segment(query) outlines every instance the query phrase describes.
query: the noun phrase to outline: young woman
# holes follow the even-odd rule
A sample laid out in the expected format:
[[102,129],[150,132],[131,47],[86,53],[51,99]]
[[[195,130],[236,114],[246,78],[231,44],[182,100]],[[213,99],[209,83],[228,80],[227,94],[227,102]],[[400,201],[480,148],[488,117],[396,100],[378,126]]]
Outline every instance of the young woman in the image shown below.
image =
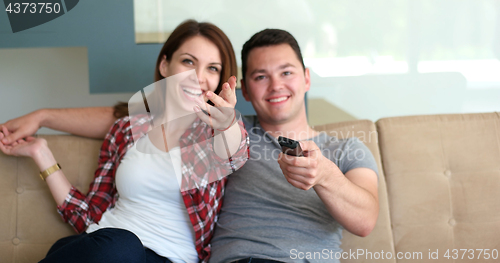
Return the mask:
[[[226,182],[225,172],[240,168],[248,158],[248,141],[246,132],[234,109],[236,103],[235,88],[236,63],[233,49],[227,36],[215,25],[189,20],[178,26],[172,33],[159,54],[155,71],[155,82],[180,76],[180,80],[169,84],[164,93],[166,110],[154,121],[162,125],[148,125],[153,116],[143,115],[127,116],[126,104],[116,105],[115,116],[120,117],[113,125],[106,136],[100,153],[98,169],[86,195],[71,185],[58,165],[44,139],[29,137],[9,145],[0,143],[0,149],[6,154],[32,157],[39,167],[57,204],[59,213],[80,235],[63,238],[54,244],[43,262],[206,262],[210,255],[210,243]],[[4,126],[0,135],[0,140],[10,133]],[[136,145],[140,145],[154,154],[144,154]],[[210,163],[219,163],[217,169],[210,169]],[[206,147],[192,146],[204,142]],[[207,105],[208,98],[215,107]],[[190,70],[193,74],[183,73]],[[180,175],[174,171],[182,171]]]

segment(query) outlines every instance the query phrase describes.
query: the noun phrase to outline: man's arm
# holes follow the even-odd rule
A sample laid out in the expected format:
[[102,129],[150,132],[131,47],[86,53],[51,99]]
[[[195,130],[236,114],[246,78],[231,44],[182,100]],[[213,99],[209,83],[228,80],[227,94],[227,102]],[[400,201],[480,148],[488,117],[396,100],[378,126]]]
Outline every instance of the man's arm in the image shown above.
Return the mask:
[[40,127],[45,127],[81,136],[101,139],[105,136],[109,129],[116,119],[113,114],[113,107],[89,107],[87,108],[44,109],[38,110],[17,118],[8,121],[0,125],[0,130],[4,126],[12,133],[1,141],[5,144],[10,144],[22,138],[35,134]]
[[352,233],[363,237],[368,235],[374,229],[378,216],[379,210],[377,180],[377,176],[374,171],[368,168],[356,168],[349,171],[344,175],[332,161],[334,167],[330,169],[330,175],[321,183],[315,185],[314,189],[325,205],[331,215],[347,230]]
[[333,162],[322,155],[320,150],[314,142],[310,141],[300,141],[305,157],[293,157],[281,153],[279,161],[280,166],[288,182],[300,189],[306,190],[313,188],[325,205],[327,209],[332,216],[338,222],[348,231],[359,236],[367,236],[373,229],[376,223],[379,211],[378,199],[377,176],[373,170],[366,168],[356,168],[349,171],[344,175],[337,166]]

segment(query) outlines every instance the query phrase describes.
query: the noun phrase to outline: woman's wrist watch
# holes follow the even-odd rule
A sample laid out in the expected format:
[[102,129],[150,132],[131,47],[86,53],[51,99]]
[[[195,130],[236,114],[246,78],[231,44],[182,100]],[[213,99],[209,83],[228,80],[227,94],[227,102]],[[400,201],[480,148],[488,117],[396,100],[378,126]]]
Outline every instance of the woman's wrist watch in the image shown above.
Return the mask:
[[48,176],[57,171],[61,169],[61,167],[57,162],[56,164],[41,172],[40,171],[40,176],[43,181],[45,181]]

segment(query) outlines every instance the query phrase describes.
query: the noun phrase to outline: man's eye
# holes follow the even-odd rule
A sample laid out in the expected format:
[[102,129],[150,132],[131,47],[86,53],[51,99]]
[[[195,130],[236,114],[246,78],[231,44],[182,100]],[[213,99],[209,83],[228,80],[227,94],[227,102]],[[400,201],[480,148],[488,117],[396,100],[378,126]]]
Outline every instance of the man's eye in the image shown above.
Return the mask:
[[290,71],[287,71],[283,72],[283,75],[288,76],[286,75],[291,75],[292,73]]
[[257,81],[260,80],[261,80],[265,78],[265,76],[261,75],[258,76],[253,79]]

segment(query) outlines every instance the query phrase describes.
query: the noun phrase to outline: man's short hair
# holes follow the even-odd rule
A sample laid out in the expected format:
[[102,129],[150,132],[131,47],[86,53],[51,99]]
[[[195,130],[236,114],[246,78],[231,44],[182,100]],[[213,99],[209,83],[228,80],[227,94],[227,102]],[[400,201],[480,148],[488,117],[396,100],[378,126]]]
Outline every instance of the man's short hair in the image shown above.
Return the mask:
[[305,67],[301,53],[300,48],[295,38],[288,32],[284,30],[276,29],[265,29],[255,34],[244,44],[241,52],[242,60],[242,78],[245,79],[245,75],[247,70],[247,64],[248,56],[251,50],[255,48],[262,47],[284,44],[288,44],[292,48],[302,65],[305,71]]

